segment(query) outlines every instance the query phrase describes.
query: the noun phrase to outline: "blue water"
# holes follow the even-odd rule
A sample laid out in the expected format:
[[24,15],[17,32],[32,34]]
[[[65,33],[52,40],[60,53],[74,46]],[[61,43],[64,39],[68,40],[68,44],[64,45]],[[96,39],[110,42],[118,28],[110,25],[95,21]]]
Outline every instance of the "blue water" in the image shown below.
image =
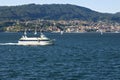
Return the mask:
[[[47,36],[56,40],[54,45],[50,46],[28,46],[8,45],[0,45],[0,80],[120,80],[120,34],[114,34],[112,33],[100,35],[99,33],[84,33],[74,34],[76,33],[63,34],[63,35],[51,33],[46,33]],[[18,39],[22,36],[22,33],[0,33],[0,43],[16,43]]]

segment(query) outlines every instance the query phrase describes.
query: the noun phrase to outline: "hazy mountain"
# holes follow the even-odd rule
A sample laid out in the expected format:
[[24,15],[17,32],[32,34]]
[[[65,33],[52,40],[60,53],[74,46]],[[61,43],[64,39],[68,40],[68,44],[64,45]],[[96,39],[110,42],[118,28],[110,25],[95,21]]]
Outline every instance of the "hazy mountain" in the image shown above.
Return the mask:
[[120,17],[120,12],[117,12],[115,15]]
[[60,20],[68,20],[72,19],[72,20],[76,19],[90,21],[100,21],[98,20],[107,21],[105,20],[110,21],[115,21],[119,22],[120,20],[120,13],[112,14],[107,13],[103,13],[97,12],[87,8],[74,5],[66,4],[53,4],[47,5],[49,4],[43,5],[29,4],[29,5],[13,6],[1,6],[0,9],[0,20],[13,20],[18,19],[20,20],[25,19],[23,20],[30,19],[45,19]]

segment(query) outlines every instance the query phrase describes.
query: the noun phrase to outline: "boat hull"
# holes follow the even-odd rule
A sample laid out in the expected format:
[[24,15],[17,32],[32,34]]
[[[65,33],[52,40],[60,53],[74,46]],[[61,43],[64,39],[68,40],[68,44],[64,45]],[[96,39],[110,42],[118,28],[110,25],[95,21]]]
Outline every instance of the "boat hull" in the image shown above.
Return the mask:
[[36,41],[38,42],[34,41],[28,41],[30,42],[24,41],[20,41],[19,40],[18,45],[53,45],[53,42],[51,41]]

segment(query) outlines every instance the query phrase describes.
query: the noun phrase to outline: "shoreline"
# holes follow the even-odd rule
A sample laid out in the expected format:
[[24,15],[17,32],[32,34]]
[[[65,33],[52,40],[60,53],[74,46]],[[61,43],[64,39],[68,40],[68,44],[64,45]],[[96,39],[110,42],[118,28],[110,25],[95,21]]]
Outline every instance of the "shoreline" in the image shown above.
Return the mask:
[[[0,33],[24,33],[24,31],[19,31],[13,32],[15,31],[0,31]],[[102,33],[100,32],[62,32],[62,34],[67,33],[83,33],[81,34],[88,33]],[[51,31],[43,31],[43,33],[60,33],[61,35],[61,32]],[[103,34],[106,33],[117,33],[115,34],[119,33],[120,33],[120,32],[102,32]],[[26,31],[29,33],[34,33],[34,31]],[[39,30],[38,33],[40,33]]]
[[[23,32],[25,31],[20,31],[16,32],[12,31],[14,32],[10,31],[0,31],[0,33],[16,33]],[[102,33],[100,32],[62,32],[65,33]],[[47,31],[43,31],[43,32],[48,33],[62,33],[60,32],[56,32],[52,31],[54,32]],[[102,32],[105,33],[120,33],[120,32]],[[34,31],[28,31],[26,32],[32,33]]]

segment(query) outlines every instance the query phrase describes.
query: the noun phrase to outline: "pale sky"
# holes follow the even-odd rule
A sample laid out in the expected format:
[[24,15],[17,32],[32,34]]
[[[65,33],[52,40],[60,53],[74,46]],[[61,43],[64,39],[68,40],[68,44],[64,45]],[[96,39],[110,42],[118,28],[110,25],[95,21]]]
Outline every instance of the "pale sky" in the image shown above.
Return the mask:
[[109,13],[113,13],[120,12],[120,0],[0,0],[0,6],[9,6],[20,5],[33,3],[38,4],[72,4],[80,6],[89,8],[96,11],[106,13],[106,12]]

